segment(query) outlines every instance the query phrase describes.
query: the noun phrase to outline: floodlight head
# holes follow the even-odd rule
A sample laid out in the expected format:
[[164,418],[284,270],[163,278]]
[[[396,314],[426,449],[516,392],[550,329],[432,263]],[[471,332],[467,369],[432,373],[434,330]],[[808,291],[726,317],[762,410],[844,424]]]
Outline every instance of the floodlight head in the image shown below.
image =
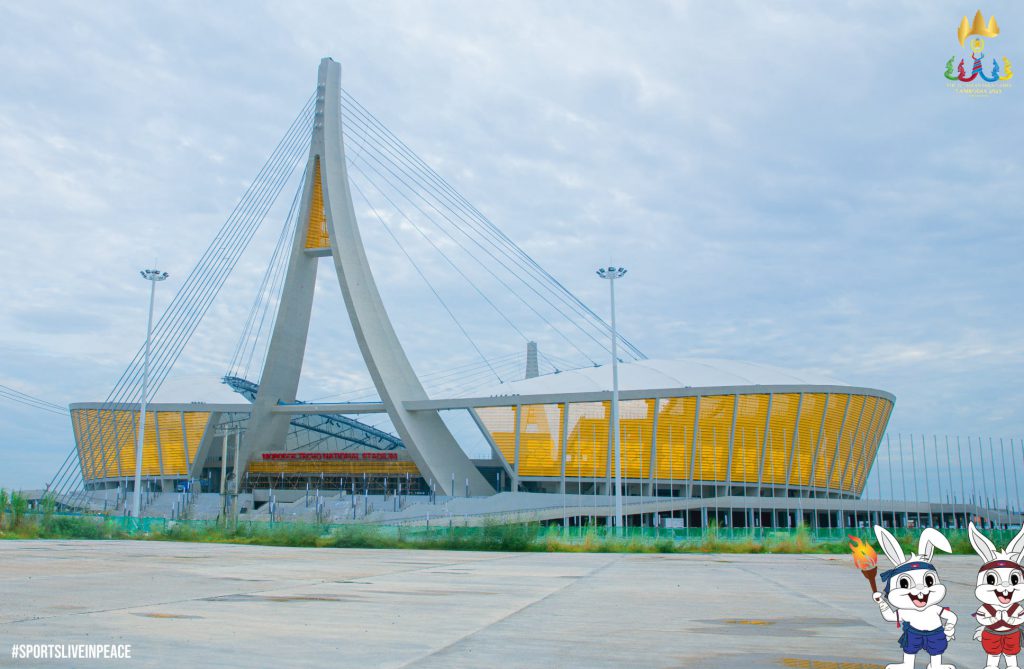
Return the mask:
[[144,279],[155,282],[165,280],[169,277],[169,273],[154,269],[148,269],[140,271],[140,274]]
[[596,271],[597,274],[600,278],[612,280],[623,277],[627,272],[626,268],[610,266],[606,268],[601,268]]

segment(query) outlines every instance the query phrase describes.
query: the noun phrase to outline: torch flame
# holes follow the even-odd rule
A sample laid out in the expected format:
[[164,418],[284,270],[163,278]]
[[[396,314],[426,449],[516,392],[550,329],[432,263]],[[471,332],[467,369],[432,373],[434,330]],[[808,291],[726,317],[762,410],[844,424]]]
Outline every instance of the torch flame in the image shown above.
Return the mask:
[[848,535],[851,540],[850,546],[855,565],[861,570],[864,571],[875,568],[878,562],[878,555],[871,545],[854,536]]

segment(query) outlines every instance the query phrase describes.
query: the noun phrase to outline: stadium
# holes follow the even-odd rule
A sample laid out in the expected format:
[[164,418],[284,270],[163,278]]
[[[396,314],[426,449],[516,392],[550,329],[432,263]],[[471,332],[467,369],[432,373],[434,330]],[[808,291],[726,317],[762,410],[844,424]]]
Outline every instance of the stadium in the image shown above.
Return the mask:
[[[706,500],[730,497],[859,498],[895,402],[892,394],[764,365],[721,360],[650,360],[620,365],[620,436],[624,495]],[[170,492],[196,480],[206,492],[216,492],[239,471],[240,491],[254,495],[255,506],[273,490],[338,489],[381,495],[403,486],[406,493],[429,492],[434,482],[419,471],[402,442],[389,434],[339,416],[307,414],[294,420],[282,447],[257,454],[243,471],[236,458],[238,436],[247,429],[252,408],[242,405],[151,405],[144,442],[142,472],[148,490]],[[426,411],[462,410],[472,415],[492,446],[492,458],[472,462],[501,491],[610,496],[615,472],[610,426],[610,375],[607,366],[543,375],[504,384],[486,396],[429,401]],[[128,489],[135,468],[134,439],[139,407],[108,408],[99,403],[72,405],[72,421],[88,488]],[[122,435],[112,444],[92,437],[103,433]]]
[[[224,240],[260,223],[269,211],[246,203],[268,197],[258,177],[235,211],[255,210],[252,221],[229,219],[155,327],[155,370],[149,370],[149,347],[140,350],[106,401],[71,404],[75,449],[50,486],[63,504],[128,510],[128,499],[139,489],[150,499],[179,495],[172,505],[152,504],[149,514],[202,516],[195,506],[197,496],[210,495],[207,516],[241,512],[274,520],[276,504],[305,504],[291,511],[320,520],[346,518],[392,522],[428,522],[440,499],[449,518],[457,507],[465,520],[499,513],[534,520],[581,524],[610,521],[617,480],[612,402],[616,391],[624,514],[635,523],[677,522],[684,525],[789,526],[803,522],[853,524],[875,521],[908,526],[911,514],[863,498],[896,398],[884,390],[854,386],[821,374],[722,359],[650,359],[614,330],[614,280],[611,327],[505,237],[495,236],[521,264],[509,270],[517,277],[529,266],[539,284],[592,329],[580,331],[605,348],[587,364],[549,366],[540,374],[537,343],[530,340],[516,372],[470,392],[427,392],[395,331],[369,265],[352,200],[345,143],[354,141],[364,154],[372,153],[358,122],[371,129],[383,127],[340,88],[340,66],[324,58],[315,95],[293,124],[291,154],[272,155],[267,164],[307,164],[268,274],[236,350],[263,360],[252,375],[232,370],[222,379],[244,402],[148,404],[141,440],[138,433],[147,378],[162,382],[203,316],[189,305],[209,305],[223,284]],[[359,351],[376,394],[368,401],[320,402],[297,398],[317,274],[321,258],[331,259]],[[471,458],[445,418],[459,414],[485,444],[490,456]],[[433,180],[436,202],[454,202],[451,187],[426,167],[415,177]],[[947,515],[956,523],[954,506],[921,504],[916,513]],[[262,354],[246,337],[255,322],[266,336]],[[425,163],[414,156],[390,163],[394,168]],[[402,144],[390,134],[381,154]],[[278,193],[288,178],[271,175]],[[484,233],[494,225],[475,212]],[[598,364],[609,352],[618,364]],[[381,414],[388,426],[366,419]],[[542,332],[555,329],[545,317]]]

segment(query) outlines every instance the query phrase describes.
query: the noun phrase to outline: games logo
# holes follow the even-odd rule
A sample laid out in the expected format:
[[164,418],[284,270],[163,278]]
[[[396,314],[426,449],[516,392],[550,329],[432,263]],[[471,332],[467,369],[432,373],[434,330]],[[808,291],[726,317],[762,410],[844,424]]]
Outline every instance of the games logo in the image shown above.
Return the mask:
[[[957,55],[953,56],[947,61],[944,76],[948,81],[946,85],[956,93],[973,96],[985,96],[1002,93],[1010,87],[1010,81],[1013,76],[1012,64],[1007,56],[998,52],[988,55],[984,38],[995,39],[1000,35],[1000,29],[994,17],[990,17],[986,24],[981,10],[977,10],[972,24],[964,15],[957,31],[957,36],[961,49],[967,49],[960,57],[959,64],[955,66]],[[968,59],[971,61],[970,72],[966,71]]]

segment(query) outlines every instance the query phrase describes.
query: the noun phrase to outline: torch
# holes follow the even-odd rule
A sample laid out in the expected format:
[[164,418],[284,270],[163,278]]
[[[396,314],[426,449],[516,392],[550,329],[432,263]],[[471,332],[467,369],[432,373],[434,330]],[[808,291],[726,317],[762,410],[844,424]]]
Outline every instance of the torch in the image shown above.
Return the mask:
[[847,535],[851,540],[850,546],[854,562],[858,569],[860,569],[863,575],[869,582],[873,594],[878,594],[878,589],[876,579],[878,571],[877,567],[878,559],[878,555],[871,545],[852,535]]

